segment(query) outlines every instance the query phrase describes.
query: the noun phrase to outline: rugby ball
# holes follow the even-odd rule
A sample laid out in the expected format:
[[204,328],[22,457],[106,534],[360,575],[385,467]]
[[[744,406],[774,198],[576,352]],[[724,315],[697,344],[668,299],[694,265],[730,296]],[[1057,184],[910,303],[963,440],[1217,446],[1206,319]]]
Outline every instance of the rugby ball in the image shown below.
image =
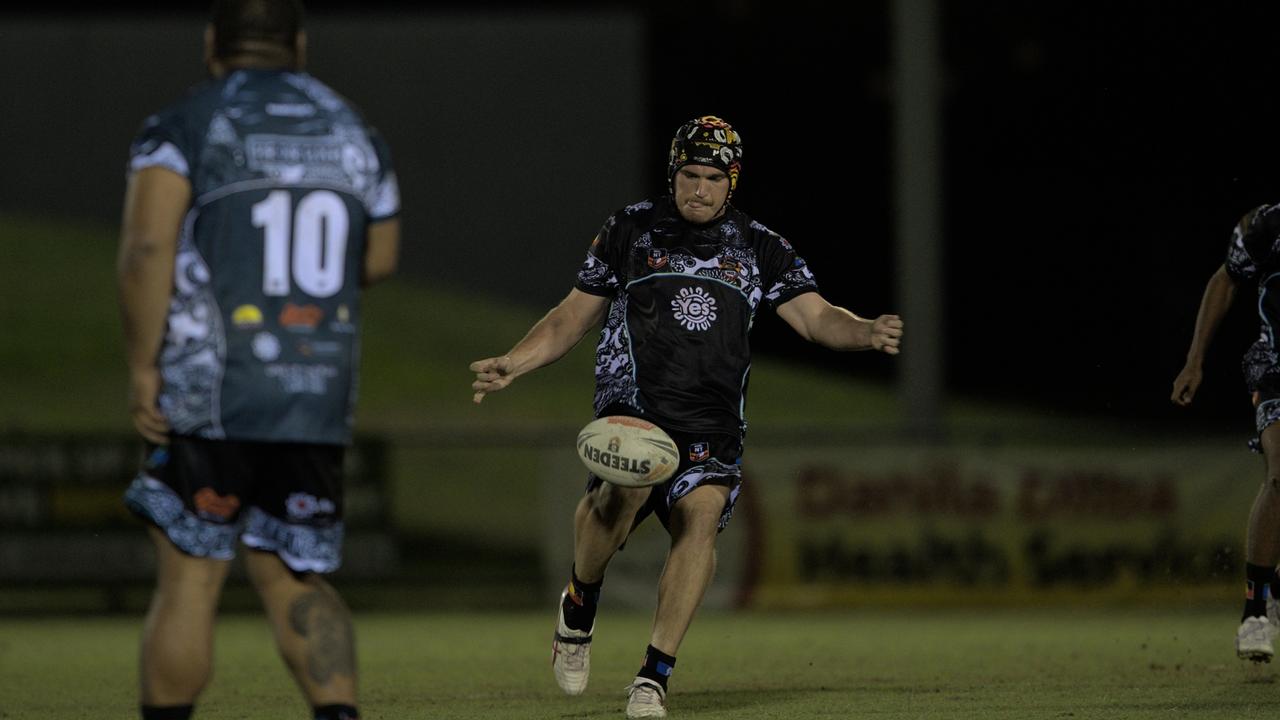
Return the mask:
[[591,473],[610,483],[627,487],[647,487],[664,482],[673,475],[679,464],[679,451],[669,435],[656,425],[640,419],[626,416],[605,416],[588,423],[579,433],[577,439],[578,456]]

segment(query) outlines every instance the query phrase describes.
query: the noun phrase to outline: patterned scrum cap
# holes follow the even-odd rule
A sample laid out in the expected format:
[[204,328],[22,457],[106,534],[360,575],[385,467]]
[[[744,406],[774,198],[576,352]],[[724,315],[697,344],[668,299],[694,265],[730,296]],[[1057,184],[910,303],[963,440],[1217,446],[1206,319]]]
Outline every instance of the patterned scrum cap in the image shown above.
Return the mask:
[[691,120],[680,127],[672,140],[669,156],[668,179],[673,184],[675,173],[683,166],[689,164],[700,164],[718,168],[728,175],[730,182],[730,194],[736,189],[742,161],[743,147],[741,136],[724,120],[716,116],[708,115]]

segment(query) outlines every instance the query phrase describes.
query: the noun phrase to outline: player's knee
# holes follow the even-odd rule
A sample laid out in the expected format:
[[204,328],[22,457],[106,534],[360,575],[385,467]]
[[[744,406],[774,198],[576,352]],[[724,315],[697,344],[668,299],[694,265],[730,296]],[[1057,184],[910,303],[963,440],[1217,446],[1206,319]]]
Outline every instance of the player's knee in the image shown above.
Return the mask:
[[168,638],[158,638],[144,644],[142,671],[142,680],[144,687],[144,695],[152,704],[184,704],[194,701],[211,682],[213,674],[213,664],[209,654],[193,651],[191,647]]

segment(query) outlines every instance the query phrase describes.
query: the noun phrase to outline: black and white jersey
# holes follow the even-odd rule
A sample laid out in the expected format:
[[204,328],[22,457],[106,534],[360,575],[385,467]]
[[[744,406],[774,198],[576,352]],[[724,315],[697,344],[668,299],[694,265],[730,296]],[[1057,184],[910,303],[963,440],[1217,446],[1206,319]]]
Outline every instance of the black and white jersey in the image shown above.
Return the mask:
[[358,362],[359,288],[368,225],[399,213],[399,194],[386,145],[346,100],[307,73],[274,70],[238,70],[192,89],[185,98],[146,120],[130,151],[129,172],[160,166],[185,176],[191,183],[192,202],[181,230],[167,328],[158,363],[164,380],[159,405],[176,433],[214,439],[345,444],[350,438]]
[[612,299],[597,348],[595,414],[618,404],[664,427],[689,432],[744,433],[744,407],[751,361],[748,335],[762,299],[775,307],[801,294],[818,290],[808,267],[787,241],[730,205],[718,220],[699,227],[682,220],[669,195],[630,206],[608,218],[591,247],[575,282],[578,290]]
[[1245,214],[1233,230],[1225,264],[1228,275],[1239,285],[1256,284],[1261,328],[1260,338],[1246,352],[1243,365],[1246,382],[1250,390],[1260,390],[1265,382],[1280,391],[1280,358],[1277,354],[1276,332],[1280,325],[1280,205],[1262,205]]

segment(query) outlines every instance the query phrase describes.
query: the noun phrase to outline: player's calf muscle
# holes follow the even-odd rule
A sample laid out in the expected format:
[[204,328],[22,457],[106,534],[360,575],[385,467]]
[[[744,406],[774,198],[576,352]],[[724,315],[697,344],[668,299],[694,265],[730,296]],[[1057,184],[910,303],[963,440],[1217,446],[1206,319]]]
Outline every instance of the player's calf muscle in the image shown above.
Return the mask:
[[289,626],[296,634],[304,639],[306,646],[306,671],[309,678],[318,685],[326,685],[337,675],[352,677],[356,673],[354,635],[349,612],[333,592],[324,587],[306,592],[294,600],[289,607]]

